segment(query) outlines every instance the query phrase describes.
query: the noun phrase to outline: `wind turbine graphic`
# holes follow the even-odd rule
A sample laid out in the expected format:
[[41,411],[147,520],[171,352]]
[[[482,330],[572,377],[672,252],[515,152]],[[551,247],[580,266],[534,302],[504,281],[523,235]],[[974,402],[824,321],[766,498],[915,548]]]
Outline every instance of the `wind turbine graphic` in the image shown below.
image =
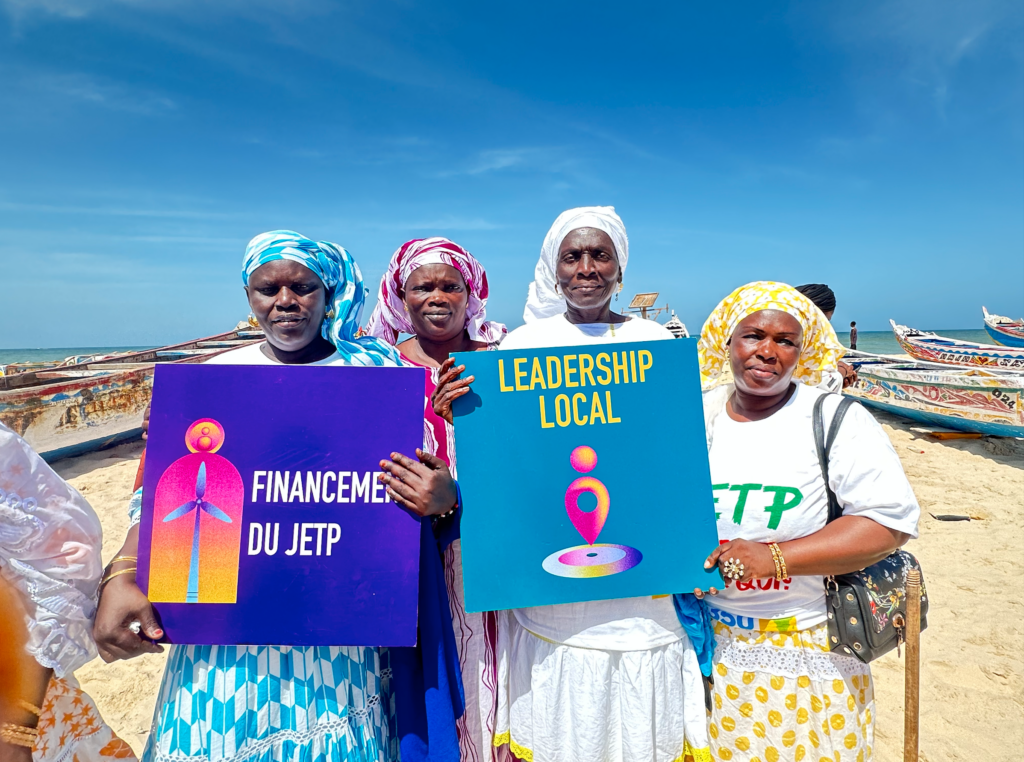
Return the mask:
[[164,517],[163,522],[173,521],[186,515],[191,511],[195,511],[195,515],[189,575],[186,599],[186,603],[198,603],[199,553],[200,522],[201,512],[205,512],[218,520],[228,523],[232,523],[232,519],[219,508],[204,499],[206,488],[206,465],[204,461],[199,468],[196,480],[195,493],[195,499],[189,501],[170,512]]

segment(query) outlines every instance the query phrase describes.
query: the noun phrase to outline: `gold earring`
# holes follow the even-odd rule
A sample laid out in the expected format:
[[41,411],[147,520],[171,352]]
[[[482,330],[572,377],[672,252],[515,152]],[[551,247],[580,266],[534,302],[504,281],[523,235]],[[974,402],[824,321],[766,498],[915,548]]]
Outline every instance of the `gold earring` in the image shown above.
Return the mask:
[[325,315],[326,319],[333,319],[335,314],[333,308],[327,311]]
[[409,306],[405,303],[403,303],[404,310],[407,314],[409,310],[408,307]]

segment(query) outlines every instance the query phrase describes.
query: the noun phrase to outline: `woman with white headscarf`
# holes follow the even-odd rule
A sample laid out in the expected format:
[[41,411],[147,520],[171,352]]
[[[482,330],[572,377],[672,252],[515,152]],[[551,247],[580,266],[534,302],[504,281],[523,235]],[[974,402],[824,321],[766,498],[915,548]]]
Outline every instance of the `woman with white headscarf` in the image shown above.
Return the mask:
[[[499,612],[498,710],[494,741],[504,759],[552,762],[673,762],[677,760],[709,760],[703,685],[698,656],[674,609],[672,597],[662,596],[542,606]],[[498,350],[649,340],[674,338],[661,324],[612,312],[611,303],[620,290],[629,254],[625,226],[612,207],[585,207],[562,212],[546,235],[524,313],[526,324],[509,334]],[[435,399],[435,411],[450,419],[450,401],[466,393],[473,378],[458,380],[459,367],[443,375]]]

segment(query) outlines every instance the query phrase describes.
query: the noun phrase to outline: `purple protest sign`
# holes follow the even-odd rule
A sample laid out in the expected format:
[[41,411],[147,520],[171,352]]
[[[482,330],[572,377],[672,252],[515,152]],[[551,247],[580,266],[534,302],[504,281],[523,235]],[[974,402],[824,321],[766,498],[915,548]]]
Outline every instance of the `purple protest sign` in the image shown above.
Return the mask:
[[420,525],[417,518],[392,502],[376,479],[380,460],[397,450],[411,456],[422,445],[424,370],[412,368],[296,366],[159,365],[156,370],[146,458],[137,580],[154,605],[169,642],[199,644],[410,646],[416,643]]

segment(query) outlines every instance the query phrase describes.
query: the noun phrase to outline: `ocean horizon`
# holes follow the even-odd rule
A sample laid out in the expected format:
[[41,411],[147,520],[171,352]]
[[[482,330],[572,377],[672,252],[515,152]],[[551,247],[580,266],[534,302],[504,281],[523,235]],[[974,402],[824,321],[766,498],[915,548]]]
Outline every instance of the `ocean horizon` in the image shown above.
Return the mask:
[[[155,345],[111,347],[107,346],[40,348],[0,348],[0,364],[62,360],[77,355],[102,354],[115,352],[138,351],[151,348]],[[889,331],[863,331],[858,334],[858,350],[879,354],[903,354],[891,330]],[[987,344],[994,343],[984,330],[972,329],[927,329],[944,337],[966,341]],[[849,332],[836,332],[843,346],[849,346]]]

